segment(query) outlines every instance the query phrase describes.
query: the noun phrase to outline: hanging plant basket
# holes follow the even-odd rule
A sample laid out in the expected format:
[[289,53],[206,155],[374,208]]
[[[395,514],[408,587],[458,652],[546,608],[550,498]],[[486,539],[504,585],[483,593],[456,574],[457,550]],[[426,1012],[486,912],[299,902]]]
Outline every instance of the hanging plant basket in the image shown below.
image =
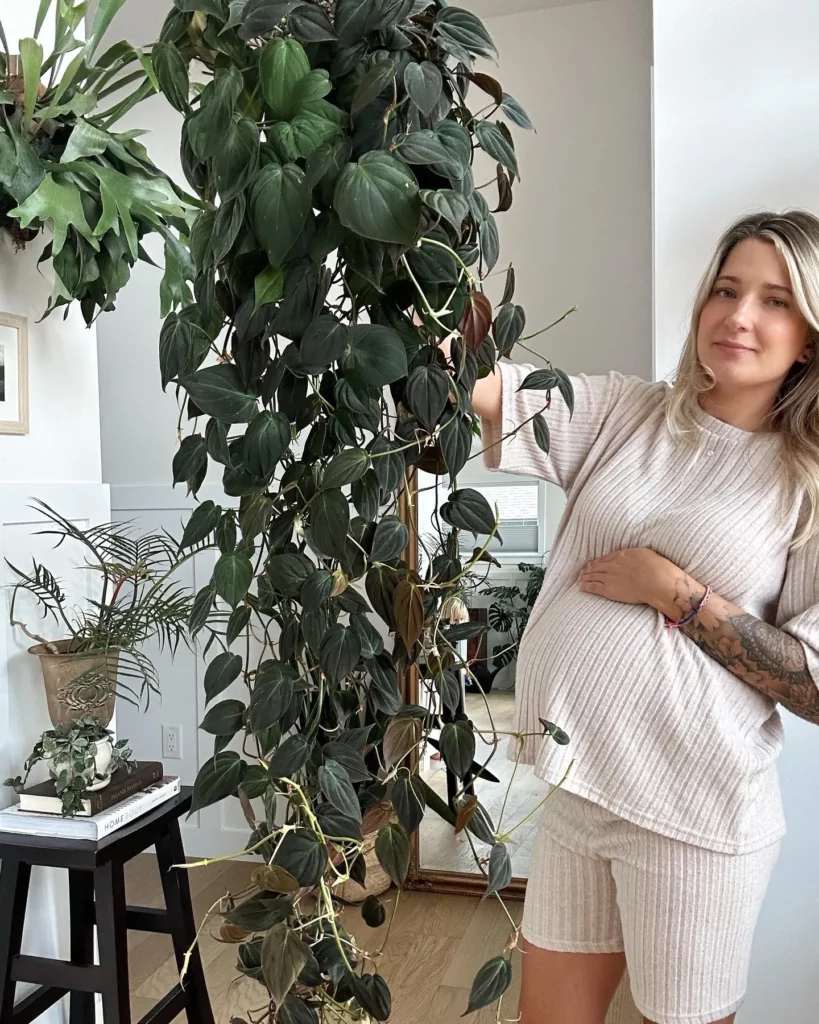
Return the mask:
[[106,727],[114,715],[119,652],[116,648],[100,651],[71,652],[72,640],[60,640],[51,645],[57,653],[42,643],[29,648],[29,653],[40,658],[49,714],[53,725],[71,725],[84,715],[91,715]]

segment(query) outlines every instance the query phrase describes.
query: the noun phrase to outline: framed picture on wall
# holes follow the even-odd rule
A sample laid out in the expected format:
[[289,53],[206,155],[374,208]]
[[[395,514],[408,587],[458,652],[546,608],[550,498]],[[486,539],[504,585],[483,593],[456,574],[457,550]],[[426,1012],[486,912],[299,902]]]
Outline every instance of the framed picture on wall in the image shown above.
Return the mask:
[[0,434],[27,434],[29,429],[28,376],[28,335],[26,318],[10,314],[0,313]]

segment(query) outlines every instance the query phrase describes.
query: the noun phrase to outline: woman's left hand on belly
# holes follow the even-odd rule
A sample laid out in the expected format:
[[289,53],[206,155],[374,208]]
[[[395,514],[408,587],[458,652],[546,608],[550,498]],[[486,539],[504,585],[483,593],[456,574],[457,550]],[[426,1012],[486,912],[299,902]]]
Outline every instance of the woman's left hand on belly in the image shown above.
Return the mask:
[[619,550],[589,561],[583,566],[578,577],[578,584],[582,592],[594,594],[622,603],[650,605],[673,620],[678,617],[678,608],[675,602],[680,586],[681,579],[688,579],[696,586],[695,582],[675,564],[648,548],[633,548]]

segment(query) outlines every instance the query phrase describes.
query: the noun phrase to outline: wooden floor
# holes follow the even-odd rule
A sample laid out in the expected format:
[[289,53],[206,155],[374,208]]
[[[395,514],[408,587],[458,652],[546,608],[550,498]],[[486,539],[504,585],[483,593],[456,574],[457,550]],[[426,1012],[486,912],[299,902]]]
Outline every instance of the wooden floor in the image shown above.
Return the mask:
[[[405,892],[400,895],[398,911],[378,968],[389,984],[393,995],[392,1024],[456,1024],[464,1013],[472,980],[479,967],[490,957],[501,954],[511,934],[511,926],[497,900]],[[232,1015],[244,1016],[248,1010],[259,1009],[264,1003],[263,989],[257,982],[239,976],[235,969],[237,947],[217,941],[218,922],[204,929],[200,943],[216,1024],[229,1024]],[[129,936],[129,953],[132,1017],[138,1021],[177,981],[177,971],[168,936],[132,932]],[[194,869],[190,875],[196,921],[200,924],[209,907],[228,892],[240,892],[247,884],[255,863],[231,863]],[[134,859],[127,867],[127,897],[130,904],[162,906],[161,891],[155,858],[147,854]],[[366,927],[357,908],[348,908],[344,924],[367,952],[377,953],[384,941],[397,891],[392,890],[382,898],[388,905],[387,923],[378,930]],[[520,976],[520,953],[513,953],[514,981],[502,1004],[501,1021],[516,1019]],[[625,985],[606,1024],[636,1024]],[[466,1018],[473,1024],[495,1024],[496,1008],[489,1007]],[[509,908],[515,921],[520,922],[522,903],[510,903]],[[181,1014],[174,1024],[185,1019]]]
[[[400,895],[398,913],[378,969],[391,987],[393,998],[392,1024],[455,1024],[465,1010],[472,979],[481,965],[490,957],[502,953],[512,929],[497,900],[481,902],[473,897],[443,896],[406,892]],[[229,1024],[232,1015],[259,1008],[264,1002],[263,988],[256,982],[240,977],[235,970],[236,947],[218,942],[213,936],[218,930],[218,922],[204,932],[200,944],[217,1024]],[[129,939],[132,1016],[137,1021],[176,981],[176,968],[168,936],[131,933]],[[256,864],[236,863],[224,867],[213,865],[190,872],[197,925],[212,904],[228,891],[241,891]],[[130,863],[127,870],[127,902],[161,907],[161,892],[155,859],[145,854]],[[350,907],[344,924],[366,950],[374,954],[383,944],[388,924],[373,930],[364,924],[357,908]],[[515,1020],[519,982],[519,954],[515,953],[515,983],[503,1003],[503,1019]],[[496,1020],[495,1011],[489,1008],[469,1017],[476,1024],[490,1024]],[[384,896],[390,918],[397,891],[392,890]],[[519,921],[522,903],[509,904],[515,921]]]

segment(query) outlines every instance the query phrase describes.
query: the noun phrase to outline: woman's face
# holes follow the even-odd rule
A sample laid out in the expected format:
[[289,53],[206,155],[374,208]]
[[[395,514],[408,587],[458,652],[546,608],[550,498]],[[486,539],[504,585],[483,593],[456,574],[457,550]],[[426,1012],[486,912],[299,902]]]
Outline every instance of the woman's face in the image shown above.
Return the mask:
[[737,244],[727,257],[700,316],[697,335],[698,360],[712,371],[717,389],[731,392],[741,389],[770,390],[772,401],[795,361],[807,361],[809,354],[809,326],[796,306],[786,265],[772,243],[752,238]]

